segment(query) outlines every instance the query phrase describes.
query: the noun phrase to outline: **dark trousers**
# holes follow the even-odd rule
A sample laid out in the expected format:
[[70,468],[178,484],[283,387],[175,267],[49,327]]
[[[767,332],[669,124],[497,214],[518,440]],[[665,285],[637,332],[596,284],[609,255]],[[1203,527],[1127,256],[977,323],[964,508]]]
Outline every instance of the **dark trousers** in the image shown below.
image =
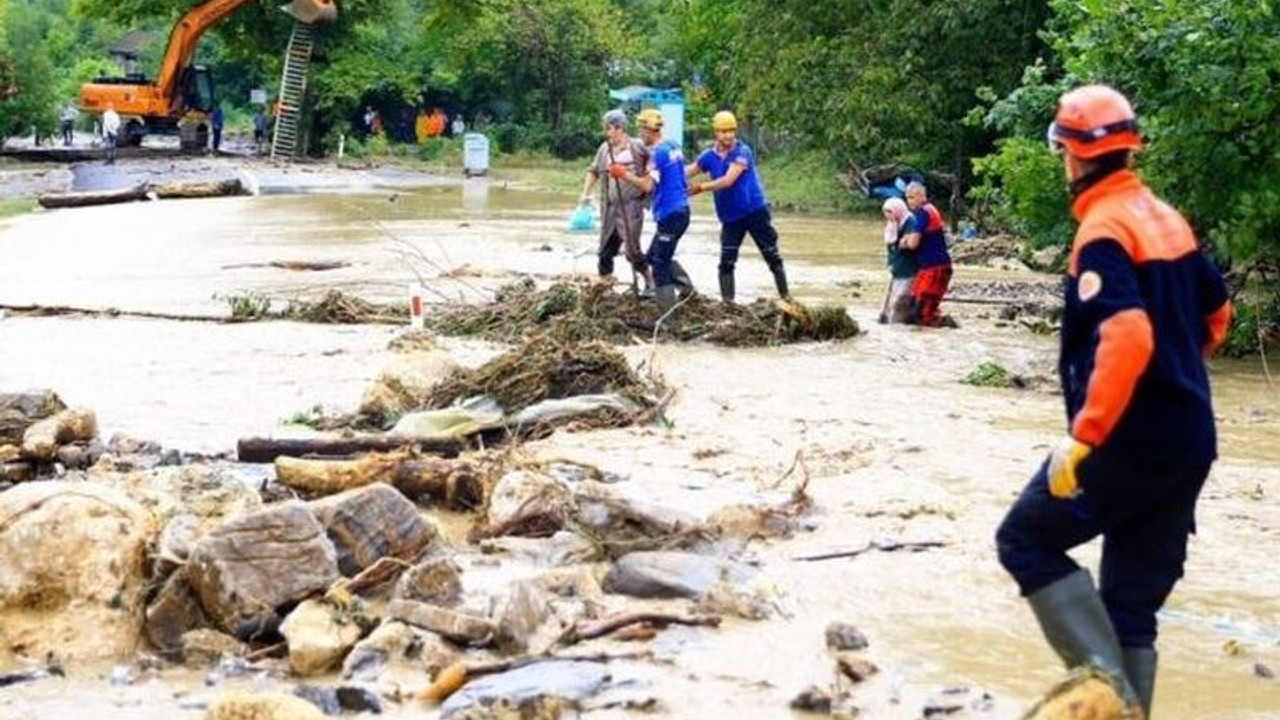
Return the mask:
[[742,218],[722,224],[720,241],[721,245],[719,265],[719,272],[732,274],[739,254],[739,250],[746,235],[749,233],[771,271],[777,272],[784,264],[778,249],[778,235],[776,229],[772,226],[771,217],[768,207],[764,207]]
[[996,538],[1000,562],[1016,580],[1023,595],[1029,595],[1079,569],[1065,552],[1102,534],[1103,540],[1099,584],[1100,594],[1123,647],[1151,647],[1157,635],[1156,614],[1183,573],[1188,536],[1194,531],[1194,507],[1212,462],[1203,460],[1151,462],[1110,450],[1105,445],[1097,449],[1077,467],[1081,494],[1067,501],[1049,495],[1046,461],[1032,478],[999,527]]
[[71,146],[73,141],[73,121],[63,120],[65,121],[61,121],[61,133],[64,146]]
[[220,149],[222,134],[222,128],[215,126],[212,130],[212,147],[215,152]]
[[660,287],[676,283],[672,274],[672,263],[678,243],[690,224],[690,211],[686,208],[665,217],[657,222],[657,231],[649,246],[646,256],[653,272],[655,286]]

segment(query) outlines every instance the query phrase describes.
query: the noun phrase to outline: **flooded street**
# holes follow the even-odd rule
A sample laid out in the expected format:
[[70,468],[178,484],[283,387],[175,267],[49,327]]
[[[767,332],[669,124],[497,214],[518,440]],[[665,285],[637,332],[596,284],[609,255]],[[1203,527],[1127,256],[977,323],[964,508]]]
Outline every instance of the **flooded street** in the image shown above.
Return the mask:
[[[674,627],[653,643],[664,664],[613,663],[615,675],[648,682],[663,706],[650,717],[763,720],[790,716],[786,703],[807,685],[829,686],[835,676],[822,637],[830,621],[850,622],[866,634],[880,674],[853,693],[864,718],[920,718],[926,702],[950,688],[974,717],[1011,720],[1062,674],[1022,600],[996,560],[993,535],[1000,518],[1063,427],[1061,398],[1051,391],[977,388],[959,382],[983,361],[1027,377],[1053,377],[1057,340],[996,319],[992,306],[943,303],[961,329],[933,330],[875,324],[885,284],[879,221],[782,216],[777,223],[794,293],[800,301],[842,302],[866,332],[850,341],[743,350],[697,345],[623,348],[632,363],[655,368],[676,392],[663,425],[555,435],[524,446],[531,455],[571,458],[619,474],[656,501],[702,516],[733,503],[784,500],[804,476],[817,506],[796,537],[748,545],[769,584],[777,613],[764,622],[730,621],[717,632]],[[374,301],[404,301],[409,283],[421,278],[434,301],[481,301],[520,272],[544,281],[562,273],[595,274],[595,237],[565,231],[573,199],[471,178],[463,183],[398,188],[375,183],[356,192],[169,201],[57,211],[0,219],[0,302],[210,318],[229,316],[229,297],[265,297],[276,307],[335,288]],[[387,344],[405,328],[262,322],[236,324],[105,316],[37,317],[11,314],[0,320],[0,390],[52,387],[70,404],[94,408],[103,438],[119,432],[198,454],[231,451],[240,436],[286,433],[281,421],[316,406],[350,411],[387,360]],[[1186,571],[1162,617],[1155,717],[1161,720],[1259,720],[1280,718],[1280,680],[1258,677],[1254,665],[1280,668],[1280,392],[1258,359],[1212,362],[1221,454],[1204,492]],[[177,668],[131,687],[111,687],[105,668],[70,665],[70,678],[0,688],[0,718],[201,718],[202,675]],[[715,294],[718,231],[707,199],[700,198],[678,256],[701,291]],[[738,265],[738,293],[745,299],[773,292],[768,270],[748,242]],[[863,548],[870,543],[937,543],[920,553],[868,551],[855,557],[809,561],[796,558]],[[477,364],[498,350],[477,340],[442,339],[463,364]],[[1010,271],[957,266],[956,284],[1010,278]],[[387,717],[431,717],[434,713],[412,704],[383,706]],[[640,717],[621,708],[586,712],[590,718]],[[332,270],[300,271],[278,265],[335,263]],[[463,548],[458,561],[470,570],[478,552]],[[1076,555],[1083,563],[1096,562],[1093,544]]]

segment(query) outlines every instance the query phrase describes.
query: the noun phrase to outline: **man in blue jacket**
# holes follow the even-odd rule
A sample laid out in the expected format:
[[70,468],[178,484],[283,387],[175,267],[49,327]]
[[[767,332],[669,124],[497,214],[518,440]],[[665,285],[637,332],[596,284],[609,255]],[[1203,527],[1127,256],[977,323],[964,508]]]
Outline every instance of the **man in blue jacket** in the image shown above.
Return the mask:
[[714,192],[714,202],[717,214],[722,224],[719,280],[722,299],[730,304],[735,295],[734,269],[742,242],[749,232],[772,274],[780,297],[789,298],[788,285],[782,258],[778,249],[778,234],[773,226],[767,200],[757,172],[754,154],[749,146],[736,139],[737,121],[730,111],[720,111],[713,116],[714,146],[701,154],[695,163],[686,168],[689,179],[705,172],[713,180],[692,185],[689,190],[692,196],[707,191]]

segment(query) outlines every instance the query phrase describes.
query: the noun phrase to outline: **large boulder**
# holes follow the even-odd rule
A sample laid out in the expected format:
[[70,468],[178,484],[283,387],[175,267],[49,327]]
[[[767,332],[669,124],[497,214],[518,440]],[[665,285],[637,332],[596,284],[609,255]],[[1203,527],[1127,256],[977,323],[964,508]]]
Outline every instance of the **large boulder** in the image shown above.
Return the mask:
[[24,432],[22,446],[24,456],[41,461],[50,461],[54,459],[59,448],[64,444],[76,442],[87,442],[97,437],[97,425],[95,412],[86,408],[72,408],[35,422]]
[[117,491],[94,484],[53,481],[21,485],[0,494],[0,655],[9,652],[41,657],[51,652],[60,657],[91,658],[121,657],[135,652],[139,643],[142,623],[142,597],[146,549],[154,529],[150,513]]
[[190,557],[185,574],[206,613],[218,628],[244,640],[249,640],[259,633],[276,629],[281,619],[277,611],[281,606],[298,602],[312,594],[326,590],[338,577],[336,552],[322,527],[302,501],[292,501],[224,522],[200,540]]
[[0,445],[10,444],[17,445],[21,444],[26,430],[37,421],[51,416],[66,409],[66,405],[62,401],[52,390],[45,389],[16,393],[0,393]]
[[438,535],[438,529],[423,517],[416,506],[389,484],[376,483],[314,501],[310,505],[312,512],[324,527],[336,550],[339,571],[346,576],[353,576],[383,557],[389,556],[408,561],[415,560]]

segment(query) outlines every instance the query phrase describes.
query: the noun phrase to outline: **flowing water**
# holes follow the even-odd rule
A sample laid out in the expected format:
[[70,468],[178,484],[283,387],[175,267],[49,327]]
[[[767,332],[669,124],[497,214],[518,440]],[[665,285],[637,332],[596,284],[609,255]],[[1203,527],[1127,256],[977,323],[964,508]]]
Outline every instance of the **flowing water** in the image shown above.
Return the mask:
[[[785,216],[777,219],[793,290],[800,299],[843,303],[868,332],[844,343],[739,350],[701,346],[624,349],[636,363],[659,370],[676,392],[667,425],[554,436],[527,446],[531,452],[586,461],[628,477],[650,497],[701,515],[735,502],[782,501],[804,476],[818,508],[797,537],[749,546],[772,585],[778,613],[765,623],[732,622],[718,632],[667,631],[655,645],[673,664],[619,666],[618,673],[651,682],[671,718],[785,718],[787,701],[806,685],[832,683],[822,630],[832,620],[852,622],[866,633],[881,676],[854,695],[866,718],[916,718],[925,700],[955,686],[976,717],[1010,718],[1061,675],[1029,613],[995,559],[992,535],[1004,511],[1062,429],[1061,398],[1049,391],[976,388],[958,382],[980,363],[991,360],[1027,377],[1051,374],[1056,341],[989,318],[992,307],[951,305],[962,328],[942,332],[874,324],[885,283],[877,221]],[[35,214],[0,221],[0,305],[42,304],[201,316],[228,314],[228,297],[313,298],[332,287],[378,300],[404,300],[407,284],[420,278],[436,300],[482,299],[518,271],[546,279],[564,272],[595,273],[595,237],[565,232],[572,198],[519,190],[494,181],[473,178],[460,184],[412,188],[365,187],[360,193],[283,195],[124,205]],[[95,408],[104,435],[120,432],[193,452],[229,451],[238,437],[280,431],[281,420],[316,405],[349,410],[386,360],[386,345],[402,328],[264,323],[229,324],[120,317],[10,317],[0,320],[0,388],[52,387],[69,403]],[[1203,496],[1185,575],[1163,613],[1156,717],[1162,720],[1250,720],[1280,717],[1280,681],[1255,676],[1256,662],[1280,671],[1280,569],[1273,556],[1280,536],[1280,394],[1260,361],[1213,361],[1213,379],[1222,453]],[[195,675],[177,669],[137,686],[110,687],[101,668],[73,669],[71,679],[0,688],[0,718],[116,717],[200,717],[200,710],[182,707],[206,692]],[[701,290],[715,294],[717,246],[710,204],[700,197],[678,256]],[[739,296],[771,294],[772,279],[749,242],[738,265]],[[867,552],[856,557],[808,562],[795,557],[859,548],[872,541],[943,542],[926,552]],[[462,362],[478,363],[496,350],[484,342],[447,340]],[[955,282],[1016,279],[1033,275],[960,266]],[[303,273],[270,265],[293,262],[341,262],[337,269]],[[422,717],[421,709],[388,707],[391,717]],[[1081,562],[1096,562],[1096,546],[1080,551]],[[624,717],[622,710],[599,710],[589,717]]]

